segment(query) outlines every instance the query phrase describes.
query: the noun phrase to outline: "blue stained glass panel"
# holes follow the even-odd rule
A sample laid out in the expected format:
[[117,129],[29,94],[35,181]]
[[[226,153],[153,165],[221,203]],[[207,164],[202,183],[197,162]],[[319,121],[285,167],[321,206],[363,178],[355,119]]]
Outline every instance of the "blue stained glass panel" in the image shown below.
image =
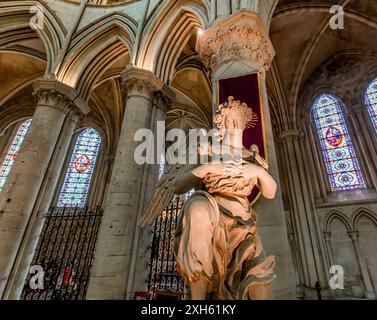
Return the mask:
[[341,191],[365,188],[366,187],[356,155],[342,111],[339,101],[336,97],[328,94],[322,94],[315,102],[312,108],[312,114],[316,127],[320,143],[331,188],[332,191]]
[[366,94],[365,100],[368,110],[371,119],[373,124],[376,131],[377,133],[377,79],[376,77],[370,84],[367,89]]
[[6,153],[1,165],[0,170],[0,192],[1,192],[15,160],[18,152],[27,133],[29,129],[31,123],[31,119],[30,119],[23,122],[19,127],[15,135],[11,144]]
[[77,138],[73,152],[67,170],[62,188],[57,201],[57,207],[77,207],[81,208],[85,206],[89,190],[92,177],[101,143],[101,138],[98,132],[92,128],[82,130]]

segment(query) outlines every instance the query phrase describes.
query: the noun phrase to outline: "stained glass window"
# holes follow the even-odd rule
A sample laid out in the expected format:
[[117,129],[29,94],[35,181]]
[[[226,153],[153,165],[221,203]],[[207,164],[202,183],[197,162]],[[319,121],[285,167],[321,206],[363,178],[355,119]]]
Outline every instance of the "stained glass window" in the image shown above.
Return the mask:
[[367,89],[366,94],[366,99],[365,99],[368,110],[370,116],[375,129],[377,132],[377,78],[371,82]]
[[80,132],[77,138],[65,177],[63,185],[57,201],[57,207],[77,207],[81,208],[85,206],[93,173],[101,143],[101,138],[98,132],[92,128],[87,128]]
[[19,127],[14,137],[12,142],[5,155],[0,168],[0,192],[1,192],[15,160],[18,152],[29,128],[31,123],[31,119],[23,122]]
[[312,113],[319,137],[321,149],[323,154],[332,192],[365,188],[366,186],[361,172],[360,167],[343,114],[339,101],[335,96],[327,94],[322,94],[315,102],[312,109]]

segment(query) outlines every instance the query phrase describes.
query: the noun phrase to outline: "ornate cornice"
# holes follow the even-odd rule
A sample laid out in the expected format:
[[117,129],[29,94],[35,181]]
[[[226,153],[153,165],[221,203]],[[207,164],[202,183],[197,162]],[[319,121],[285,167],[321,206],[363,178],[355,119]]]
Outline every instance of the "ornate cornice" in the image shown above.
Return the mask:
[[265,71],[269,69],[272,61],[275,55],[275,51],[263,24],[258,14],[247,10],[243,10],[231,16],[226,20],[203,32],[197,39],[197,49],[205,65],[214,71],[224,63],[235,60],[247,60],[257,64]]
[[67,114],[74,120],[78,117],[82,117],[91,111],[88,106],[78,95],[75,89],[63,83],[56,80],[37,80],[33,85],[34,92],[33,93],[37,100],[37,105],[41,106],[42,105],[51,107],[63,112]]

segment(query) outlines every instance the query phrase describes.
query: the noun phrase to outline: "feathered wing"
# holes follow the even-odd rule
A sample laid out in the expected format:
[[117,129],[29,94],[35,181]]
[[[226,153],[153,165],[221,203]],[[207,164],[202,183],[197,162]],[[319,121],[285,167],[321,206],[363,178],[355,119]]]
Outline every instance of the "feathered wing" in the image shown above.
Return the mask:
[[144,228],[153,223],[162,213],[165,208],[169,205],[173,198],[175,193],[175,188],[174,186],[175,182],[175,178],[179,173],[182,169],[182,165],[176,164],[178,165],[170,165],[160,179],[148,205],[140,219],[138,224],[140,228]]

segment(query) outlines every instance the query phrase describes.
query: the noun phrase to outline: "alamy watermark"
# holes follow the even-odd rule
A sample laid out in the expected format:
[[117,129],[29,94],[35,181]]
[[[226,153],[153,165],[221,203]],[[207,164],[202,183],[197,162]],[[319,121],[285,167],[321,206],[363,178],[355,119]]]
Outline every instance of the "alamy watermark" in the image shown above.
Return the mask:
[[[179,164],[183,165],[188,164],[202,164],[226,162],[234,162],[241,165],[243,144],[242,146],[243,129],[222,129],[224,130],[213,129],[208,131],[204,129],[190,129],[188,135],[184,130],[178,129],[172,129],[166,132],[165,121],[158,121],[155,134],[152,130],[144,128],[137,130],[134,136],[134,141],[140,143],[136,148],[134,154],[134,159],[136,163],[140,165],[149,164],[168,164],[172,165]],[[166,144],[169,144],[165,151]]]
[[342,266],[338,265],[333,265],[332,267],[331,265],[330,272],[331,277],[330,280],[329,285],[332,290],[336,290],[338,289],[343,290],[344,288],[344,269]]
[[30,267],[29,273],[31,276],[29,281],[29,285],[32,290],[43,290],[44,288],[44,283],[45,273],[43,267],[39,265],[34,265]]
[[344,29],[344,10],[343,6],[337,5],[333,5],[330,9],[330,13],[333,14],[333,15],[330,20],[330,28],[334,30],[340,29]]

